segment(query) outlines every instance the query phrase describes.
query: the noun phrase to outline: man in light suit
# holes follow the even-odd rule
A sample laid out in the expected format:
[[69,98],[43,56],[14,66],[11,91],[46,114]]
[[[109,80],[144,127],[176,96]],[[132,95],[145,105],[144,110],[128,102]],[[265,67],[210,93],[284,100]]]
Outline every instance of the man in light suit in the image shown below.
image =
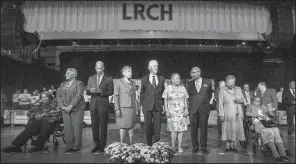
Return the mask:
[[[163,102],[162,96],[164,89],[164,84],[165,80],[163,76],[157,75],[158,71],[158,62],[155,60],[151,60],[149,63],[148,68],[151,74],[144,76],[141,80],[140,102],[140,103],[143,107],[144,119],[145,120],[146,138],[147,143],[150,147],[153,143],[160,141],[161,118]],[[152,137],[154,137],[154,142],[152,141]]]
[[197,153],[199,148],[198,135],[198,126],[199,124],[201,134],[200,137],[201,150],[204,154],[208,154],[209,153],[207,149],[207,136],[208,120],[210,112],[210,105],[209,103],[212,97],[212,93],[211,80],[207,79],[201,77],[201,71],[199,67],[193,67],[190,73],[194,80],[188,82],[187,87],[187,91],[189,95],[189,111],[190,115],[191,133],[191,137],[193,149],[192,150],[193,153]]
[[104,74],[104,63],[100,61],[97,61],[95,67],[97,74],[93,75],[94,76],[89,77],[87,88],[87,91],[88,95],[91,95],[90,104],[91,123],[93,134],[93,142],[94,140],[96,146],[92,149],[92,153],[94,153],[98,151],[103,152],[106,145],[107,139],[107,129],[108,125],[109,109],[108,111],[109,105],[109,96],[113,95],[114,91],[113,82],[113,78]]
[[276,94],[276,90],[274,89],[270,89],[266,87],[266,83],[265,82],[261,82],[258,84],[258,88],[259,90],[256,94],[256,96],[260,97],[261,101],[261,105],[269,106],[268,105],[268,104],[272,104],[272,111],[274,111],[278,109],[278,102]]

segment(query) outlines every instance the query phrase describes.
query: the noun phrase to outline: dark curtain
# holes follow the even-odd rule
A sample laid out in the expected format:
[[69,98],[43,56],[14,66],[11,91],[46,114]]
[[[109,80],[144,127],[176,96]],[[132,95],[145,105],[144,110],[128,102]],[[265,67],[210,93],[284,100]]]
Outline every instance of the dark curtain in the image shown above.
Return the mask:
[[1,90],[2,88],[10,101],[13,93],[15,93],[15,89],[19,89],[23,90],[24,88],[28,88],[30,93],[37,89],[41,91],[42,87],[44,86],[48,88],[52,85],[53,85],[57,88],[59,85],[61,81],[60,75],[59,71],[44,67],[38,64],[28,64],[20,62],[16,60],[1,56]]
[[121,77],[120,69],[125,65],[130,65],[133,69],[133,78],[140,78],[148,73],[148,62],[153,59],[158,60],[159,64],[159,73],[169,80],[172,73],[176,72],[180,73],[182,78],[190,79],[190,70],[193,66],[197,66],[201,68],[203,77],[218,80],[224,80],[229,73],[237,77],[237,85],[241,86],[244,83],[249,83],[253,87],[259,82],[261,73],[263,53],[239,53],[221,52],[217,53],[211,52],[187,52],[165,51],[131,51],[127,52],[121,51],[119,52],[65,52],[60,54],[61,70],[61,76],[64,76],[66,69],[71,67],[77,69],[78,73],[78,79],[82,80],[86,84],[89,76],[95,73],[94,65],[96,61],[100,60],[104,62],[106,68],[105,72],[115,78]]

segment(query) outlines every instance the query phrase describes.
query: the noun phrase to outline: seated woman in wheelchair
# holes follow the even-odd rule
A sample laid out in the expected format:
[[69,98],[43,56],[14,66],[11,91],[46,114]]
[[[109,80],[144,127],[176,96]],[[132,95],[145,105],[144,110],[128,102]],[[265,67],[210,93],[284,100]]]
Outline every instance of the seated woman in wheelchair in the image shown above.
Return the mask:
[[269,116],[269,109],[265,106],[264,105],[260,106],[260,97],[255,96],[253,99],[252,104],[247,108],[246,115],[252,117],[252,122],[255,127],[255,131],[261,135],[262,136],[263,144],[267,144],[270,149],[271,149],[273,158],[274,158],[275,162],[290,162],[286,155],[285,148],[283,141],[280,135],[280,131],[277,127],[270,125],[269,127],[265,122],[265,125],[263,125],[264,121],[272,120]]
[[28,111],[27,115],[29,118],[29,120],[27,124],[25,129],[12,141],[11,146],[5,147],[2,151],[7,153],[16,152],[22,152],[22,151],[21,147],[25,145],[30,138],[34,136],[37,136],[36,143],[35,147],[32,148],[28,150],[29,153],[41,151],[43,150],[44,145],[49,138],[56,124],[56,122],[60,120],[61,116],[60,111],[57,110],[57,103],[52,100],[49,92],[43,92],[41,95],[40,105],[32,106],[32,108]]

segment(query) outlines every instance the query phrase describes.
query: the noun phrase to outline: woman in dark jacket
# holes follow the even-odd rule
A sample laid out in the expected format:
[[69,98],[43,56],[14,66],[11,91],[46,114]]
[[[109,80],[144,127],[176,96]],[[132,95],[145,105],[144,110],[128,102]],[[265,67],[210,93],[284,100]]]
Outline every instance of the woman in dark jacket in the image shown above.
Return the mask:
[[57,99],[58,105],[62,110],[64,124],[65,138],[67,147],[65,151],[66,154],[70,154],[72,152],[80,151],[82,139],[82,134],[84,114],[85,104],[83,97],[84,87],[83,82],[76,80],[77,75],[77,71],[73,68],[68,68],[65,75],[66,79],[66,81],[61,84],[57,91]]

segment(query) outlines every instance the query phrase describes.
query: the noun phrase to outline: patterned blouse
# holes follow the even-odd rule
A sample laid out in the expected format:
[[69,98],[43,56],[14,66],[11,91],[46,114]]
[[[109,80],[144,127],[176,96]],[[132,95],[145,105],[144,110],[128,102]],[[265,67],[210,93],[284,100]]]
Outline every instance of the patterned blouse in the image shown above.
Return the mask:
[[34,119],[36,115],[40,115],[44,113],[46,114],[45,116],[40,119],[42,119],[48,121],[50,123],[61,120],[61,112],[57,109],[57,105],[56,101],[50,101],[52,102],[44,103],[40,103],[39,105],[33,106],[32,107],[28,112],[27,115],[29,118],[30,119]]

